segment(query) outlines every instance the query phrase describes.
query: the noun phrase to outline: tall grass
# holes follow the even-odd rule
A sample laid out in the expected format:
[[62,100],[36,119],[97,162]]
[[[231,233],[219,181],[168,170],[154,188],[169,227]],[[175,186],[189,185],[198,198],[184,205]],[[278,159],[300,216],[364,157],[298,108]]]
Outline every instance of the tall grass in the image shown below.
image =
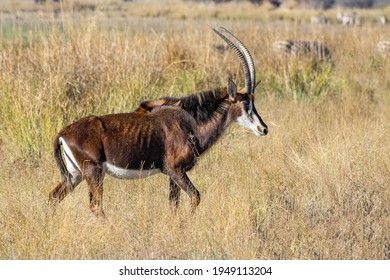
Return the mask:
[[[0,259],[317,259],[390,259],[389,227],[390,197],[390,97],[389,61],[376,55],[374,51],[375,42],[384,37],[388,29],[374,25],[346,29],[331,25],[325,28],[287,22],[274,23],[263,20],[223,20],[214,18],[207,21],[158,18],[121,18],[102,11],[84,13],[64,11],[60,19],[33,17],[26,21],[3,21],[1,34],[0,125],[0,197]],[[181,207],[176,216],[170,211],[168,200],[168,179],[162,174],[136,181],[122,181],[105,178],[104,208],[110,221],[106,224],[99,222],[89,211],[85,183],[81,184],[59,207],[54,215],[47,206],[47,195],[60,179],[51,155],[51,142],[57,131],[74,120],[89,114],[103,114],[132,111],[141,101],[162,96],[181,96],[197,91],[226,85],[229,76],[243,85],[240,65],[232,52],[218,52],[214,47],[222,42],[206,25],[225,25],[241,38],[252,52],[256,63],[258,79],[263,81],[258,89],[256,107],[271,129],[268,137],[258,138],[234,125],[189,174],[203,198],[194,216],[190,214],[188,197],[183,193]],[[333,51],[334,67],[315,67],[311,65],[280,60],[271,50],[272,41],[291,38],[321,40]]]

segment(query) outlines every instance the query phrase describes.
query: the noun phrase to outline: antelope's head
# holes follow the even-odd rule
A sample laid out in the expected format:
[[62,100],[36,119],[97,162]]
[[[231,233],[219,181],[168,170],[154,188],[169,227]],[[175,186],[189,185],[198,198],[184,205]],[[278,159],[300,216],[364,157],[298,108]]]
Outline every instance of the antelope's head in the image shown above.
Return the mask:
[[253,58],[247,48],[237,37],[224,27],[219,27],[224,31],[231,36],[236,43],[235,44],[219,31],[213,28],[211,29],[222,38],[235,53],[240,60],[244,72],[245,82],[245,89],[238,91],[235,83],[229,79],[227,89],[230,100],[240,108],[240,113],[236,120],[240,125],[253,131],[256,136],[265,136],[268,132],[268,128],[256,110],[254,102],[254,93],[255,89],[259,83],[256,82],[256,75]]

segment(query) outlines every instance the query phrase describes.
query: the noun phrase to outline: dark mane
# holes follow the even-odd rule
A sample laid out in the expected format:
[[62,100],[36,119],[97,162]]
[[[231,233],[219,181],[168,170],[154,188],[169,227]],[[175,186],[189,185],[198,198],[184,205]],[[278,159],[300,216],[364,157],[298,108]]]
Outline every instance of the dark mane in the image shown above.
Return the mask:
[[169,97],[165,97],[155,100],[142,102],[140,106],[135,112],[149,112],[159,107],[164,106],[179,106],[193,116],[198,123],[203,123],[215,118],[223,112],[224,106],[226,102],[226,98],[227,94],[226,88],[219,88],[212,90],[199,92],[185,97],[177,98]]

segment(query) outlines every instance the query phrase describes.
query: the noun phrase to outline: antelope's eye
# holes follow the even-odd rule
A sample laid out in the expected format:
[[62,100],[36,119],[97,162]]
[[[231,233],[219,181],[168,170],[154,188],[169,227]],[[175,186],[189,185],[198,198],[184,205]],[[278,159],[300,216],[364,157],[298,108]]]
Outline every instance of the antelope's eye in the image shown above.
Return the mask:
[[243,102],[244,108],[248,113],[249,114],[251,114],[253,109],[253,105],[249,99],[248,100],[244,100]]
[[251,115],[253,111],[253,103],[249,100],[243,104],[246,104],[244,105],[245,109],[249,115]]

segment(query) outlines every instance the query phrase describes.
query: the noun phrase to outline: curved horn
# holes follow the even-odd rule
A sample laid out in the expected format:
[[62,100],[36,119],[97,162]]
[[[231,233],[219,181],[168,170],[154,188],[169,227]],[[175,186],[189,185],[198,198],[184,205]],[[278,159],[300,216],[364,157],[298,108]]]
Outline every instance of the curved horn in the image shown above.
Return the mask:
[[232,36],[232,37],[245,55],[246,61],[249,67],[250,74],[252,83],[251,86],[252,92],[250,93],[254,93],[256,86],[257,86],[256,81],[256,73],[253,59],[249,51],[242,41],[239,40],[234,34],[224,27],[221,26],[220,28]]
[[211,28],[212,30],[223,39],[239,58],[244,71],[245,82],[246,88],[246,94],[252,93],[252,86],[250,67],[249,69],[248,63],[244,55],[240,49],[233,43],[221,33],[217,30],[212,27]]

